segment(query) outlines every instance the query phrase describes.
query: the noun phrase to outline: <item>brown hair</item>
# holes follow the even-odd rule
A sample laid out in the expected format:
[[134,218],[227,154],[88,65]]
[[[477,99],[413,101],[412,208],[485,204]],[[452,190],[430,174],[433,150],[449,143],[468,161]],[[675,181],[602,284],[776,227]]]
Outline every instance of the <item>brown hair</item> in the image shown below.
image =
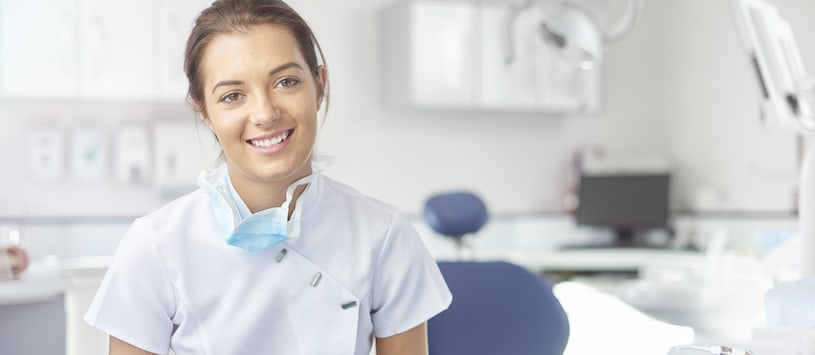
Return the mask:
[[[309,70],[315,78],[319,79],[318,68],[321,62],[325,67],[325,59],[321,48],[312,30],[302,17],[293,9],[282,0],[217,0],[197,17],[186,46],[184,68],[189,84],[187,97],[189,102],[196,111],[204,112],[204,94],[201,68],[202,56],[205,49],[215,36],[219,34],[241,31],[248,31],[253,25],[267,24],[282,25],[289,29],[295,38],[301,52],[304,56]],[[323,88],[317,79],[319,92],[324,96],[328,107],[328,82]]]

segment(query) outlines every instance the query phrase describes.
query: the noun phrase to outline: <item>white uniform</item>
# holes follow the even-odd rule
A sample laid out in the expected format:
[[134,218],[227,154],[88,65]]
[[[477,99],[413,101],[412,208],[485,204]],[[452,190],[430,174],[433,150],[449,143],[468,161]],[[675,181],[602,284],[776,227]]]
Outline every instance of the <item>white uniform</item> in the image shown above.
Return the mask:
[[318,174],[298,200],[303,209],[300,237],[252,254],[228,244],[217,232],[209,197],[205,191],[199,189],[135,221],[120,243],[114,259],[85,317],[89,324],[128,343],[153,353],[166,354],[171,347],[176,355],[199,354],[321,354],[369,354],[373,336],[386,337],[411,329],[448,307],[451,296],[437,266],[408,220],[394,208],[364,195],[347,186]]

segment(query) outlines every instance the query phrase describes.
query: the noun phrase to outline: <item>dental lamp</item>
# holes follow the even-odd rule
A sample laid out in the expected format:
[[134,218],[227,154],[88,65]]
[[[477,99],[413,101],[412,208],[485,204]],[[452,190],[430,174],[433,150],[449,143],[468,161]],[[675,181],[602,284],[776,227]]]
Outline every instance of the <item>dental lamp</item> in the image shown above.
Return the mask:
[[[568,0],[561,3],[558,9],[547,15],[545,19],[539,24],[538,29],[543,40],[559,55],[568,61],[576,63],[579,69],[588,71],[603,62],[604,44],[616,42],[630,32],[640,15],[643,0],[628,0],[627,12],[610,30],[606,30],[602,22],[598,19],[605,8],[605,4],[608,0]],[[511,5],[505,28],[506,47],[505,52],[505,64],[511,64],[514,60],[513,28],[518,15],[534,5],[532,0],[527,0],[520,5]]]
[[602,62],[603,54],[603,38],[597,25],[585,11],[573,5],[565,5],[558,13],[540,24],[540,32],[546,43],[564,58],[570,61],[578,63],[579,68],[585,70],[592,70],[596,63]]
[[[789,23],[780,16],[778,9],[767,0],[730,0],[732,15],[742,43],[757,77],[761,95],[760,104],[763,121],[769,125],[790,128],[804,134],[815,132],[815,120],[810,103],[813,97],[813,80],[807,74]],[[802,279],[796,282],[778,285],[765,295],[768,324],[794,327],[815,326],[815,271],[815,145],[810,144],[802,160],[799,184],[798,231],[801,244],[799,258]]]

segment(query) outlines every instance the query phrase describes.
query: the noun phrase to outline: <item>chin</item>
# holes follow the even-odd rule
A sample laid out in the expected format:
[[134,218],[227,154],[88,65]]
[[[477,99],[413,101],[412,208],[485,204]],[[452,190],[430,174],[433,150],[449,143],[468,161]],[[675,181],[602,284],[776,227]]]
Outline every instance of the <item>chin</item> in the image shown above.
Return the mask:
[[261,169],[255,170],[255,174],[259,181],[278,182],[285,181],[292,182],[311,173],[310,162],[306,160],[306,162],[295,164],[286,164],[286,166],[280,166],[270,167],[267,169]]

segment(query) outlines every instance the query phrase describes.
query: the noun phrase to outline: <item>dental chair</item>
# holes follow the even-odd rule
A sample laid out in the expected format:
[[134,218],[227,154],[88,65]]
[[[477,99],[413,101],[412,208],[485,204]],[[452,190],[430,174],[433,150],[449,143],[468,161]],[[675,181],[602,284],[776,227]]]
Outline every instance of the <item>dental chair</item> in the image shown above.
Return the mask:
[[[551,286],[540,276],[520,266],[504,261],[469,261],[444,261],[437,263],[453,296],[450,308],[428,320],[428,333],[429,355],[561,355],[565,349],[569,335],[569,322],[563,309],[553,293]],[[424,208],[424,218],[433,230],[443,236],[454,238],[457,245],[462,246],[464,235],[477,233],[487,221],[488,214],[485,205],[479,197],[469,192],[453,192],[435,195],[428,199]]]
[[465,238],[479,231],[486,223],[488,219],[488,213],[485,204],[477,195],[469,192],[450,192],[431,196],[426,202],[424,210],[424,217],[427,223],[439,234],[453,239],[460,254],[465,247],[470,247]]

